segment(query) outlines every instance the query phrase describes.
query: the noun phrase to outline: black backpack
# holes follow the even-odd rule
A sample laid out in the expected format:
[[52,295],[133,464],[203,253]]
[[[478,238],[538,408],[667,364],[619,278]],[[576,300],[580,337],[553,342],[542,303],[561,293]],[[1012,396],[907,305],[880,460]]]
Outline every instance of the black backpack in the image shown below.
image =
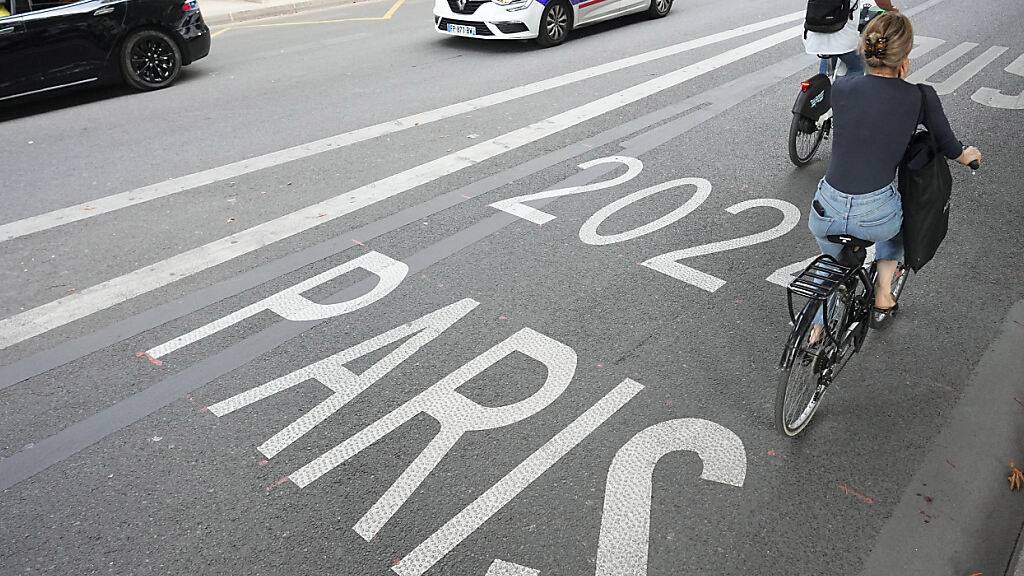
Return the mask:
[[808,0],[805,21],[805,32],[831,33],[838,32],[844,28],[848,21],[852,20],[855,7],[858,2],[850,0]]

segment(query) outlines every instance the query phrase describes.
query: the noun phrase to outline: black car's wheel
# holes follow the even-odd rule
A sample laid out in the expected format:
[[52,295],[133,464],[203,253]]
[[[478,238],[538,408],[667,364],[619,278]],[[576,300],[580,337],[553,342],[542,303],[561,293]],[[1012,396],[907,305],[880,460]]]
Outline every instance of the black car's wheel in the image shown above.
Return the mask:
[[671,9],[672,8],[673,0],[651,0],[651,5],[648,11],[648,17],[652,19],[661,18],[667,16]]
[[566,40],[572,28],[573,20],[571,5],[565,0],[551,0],[542,12],[539,35],[536,41],[543,47],[557,46]]
[[177,43],[167,34],[158,30],[147,29],[134,32],[127,37],[122,46],[120,57],[122,73],[127,84],[138,90],[153,90],[166,87],[173,83],[179,75],[182,67],[182,55]]

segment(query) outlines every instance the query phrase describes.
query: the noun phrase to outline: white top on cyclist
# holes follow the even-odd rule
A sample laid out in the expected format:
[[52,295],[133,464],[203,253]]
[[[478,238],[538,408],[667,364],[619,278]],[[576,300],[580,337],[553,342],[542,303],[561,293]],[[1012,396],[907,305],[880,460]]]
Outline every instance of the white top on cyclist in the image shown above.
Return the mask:
[[832,33],[806,32],[804,43],[806,53],[814,55],[838,55],[857,50],[860,38],[858,30],[859,22],[859,1],[852,3],[851,11],[854,16],[850,19],[842,30]]

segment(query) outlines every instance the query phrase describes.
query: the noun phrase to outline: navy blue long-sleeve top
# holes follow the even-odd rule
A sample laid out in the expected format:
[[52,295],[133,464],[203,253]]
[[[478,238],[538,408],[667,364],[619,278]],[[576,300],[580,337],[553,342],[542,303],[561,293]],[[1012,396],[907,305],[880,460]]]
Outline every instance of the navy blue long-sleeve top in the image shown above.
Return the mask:
[[833,112],[833,147],[832,156],[825,179],[833,188],[848,194],[864,194],[878,190],[893,182],[899,164],[919,123],[919,119],[932,134],[941,152],[950,159],[958,158],[962,152],[962,145],[952,132],[938,96],[932,87],[924,86],[925,99],[923,118],[921,113],[922,97],[918,86],[900,79],[869,75],[840,77],[833,87],[831,97]]

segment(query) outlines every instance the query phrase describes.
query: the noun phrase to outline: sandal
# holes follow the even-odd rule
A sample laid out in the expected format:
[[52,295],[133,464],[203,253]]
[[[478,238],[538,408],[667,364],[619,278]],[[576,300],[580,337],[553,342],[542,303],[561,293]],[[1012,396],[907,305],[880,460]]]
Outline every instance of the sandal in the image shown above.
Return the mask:
[[872,307],[872,311],[870,321],[870,327],[877,330],[881,330],[887,328],[890,324],[892,319],[898,314],[899,308],[898,302],[890,308],[884,308]]

